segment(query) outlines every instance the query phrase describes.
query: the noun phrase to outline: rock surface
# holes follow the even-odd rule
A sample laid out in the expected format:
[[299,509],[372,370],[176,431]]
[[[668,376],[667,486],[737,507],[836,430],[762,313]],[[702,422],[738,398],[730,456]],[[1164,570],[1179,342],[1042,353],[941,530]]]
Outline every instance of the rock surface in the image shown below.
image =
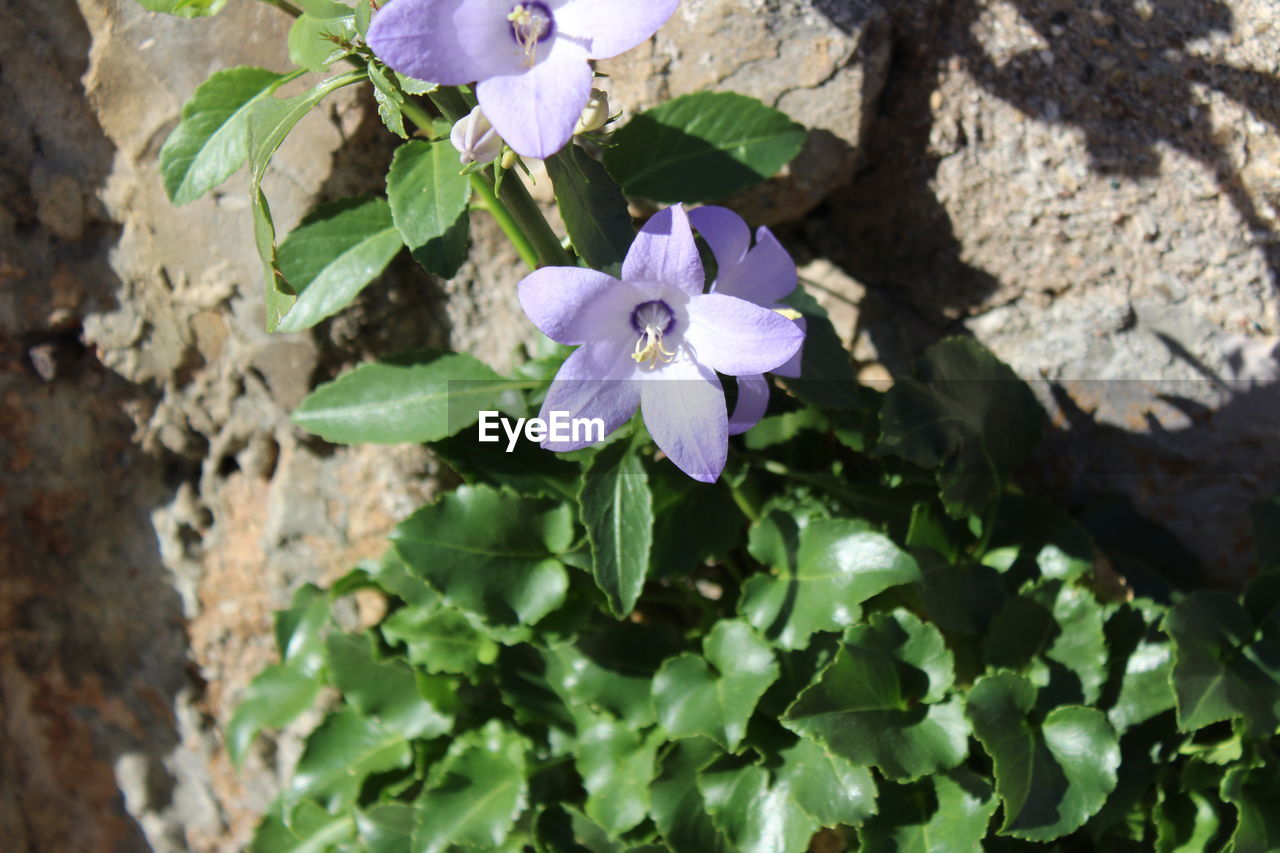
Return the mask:
[[[218,735],[252,675],[271,659],[270,615],[302,581],[330,579],[380,550],[387,530],[433,491],[434,462],[415,448],[329,448],[294,429],[287,415],[309,387],[366,358],[427,344],[467,350],[500,367],[532,332],[509,294],[521,274],[515,256],[481,217],[472,221],[478,249],[456,279],[438,283],[403,258],[347,312],[302,335],[266,336],[243,174],[211,196],[175,210],[164,196],[154,160],[186,97],[210,72],[239,63],[281,69],[287,19],[265,4],[232,3],[213,20],[186,21],[148,13],[129,0],[48,0],[0,18],[3,67],[0,185],[0,615],[0,835],[13,850],[241,850],[297,750],[294,735],[255,752],[242,775],[230,769]],[[783,108],[812,129],[807,150],[785,177],[734,203],[755,222],[777,224],[870,379],[903,370],[926,343],[948,333],[972,333],[1032,380],[1063,428],[1037,460],[1044,486],[1084,502],[1111,490],[1175,530],[1221,582],[1237,582],[1249,567],[1246,503],[1277,486],[1275,371],[1280,170],[1280,32],[1270,0],[1088,0],[688,0],[653,42],[606,64],[615,105],[630,112],[702,87],[741,90]],[[282,233],[321,200],[379,191],[393,145],[366,101],[345,90],[303,123],[278,155],[265,185]]]

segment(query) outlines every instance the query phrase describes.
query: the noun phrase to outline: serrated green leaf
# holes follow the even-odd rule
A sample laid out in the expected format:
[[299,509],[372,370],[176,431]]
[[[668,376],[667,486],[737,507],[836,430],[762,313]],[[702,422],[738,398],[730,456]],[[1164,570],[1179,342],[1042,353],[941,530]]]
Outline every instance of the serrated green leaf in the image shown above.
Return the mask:
[[251,106],[297,75],[280,74],[255,67],[238,67],[214,73],[196,89],[191,98],[183,107],[179,124],[166,140],[159,154],[160,169],[166,192],[173,204],[187,204],[221,184],[239,168],[247,156],[247,122]]
[[395,223],[415,259],[431,273],[446,279],[454,276],[466,258],[469,223],[467,212],[471,191],[469,178],[459,175],[458,154],[448,140],[430,142],[414,139],[398,147],[387,175],[387,194]]
[[604,167],[577,145],[570,144],[545,162],[559,209],[575,251],[590,267],[617,276],[635,234],[625,198]]
[[414,574],[425,579],[449,604],[475,616],[503,637],[522,638],[528,635],[527,627],[562,605],[568,584],[565,567],[553,556],[567,550],[572,538],[572,517],[567,505],[514,497],[483,487],[461,487],[399,524],[391,536],[395,548]]
[[330,814],[316,804],[304,801],[293,812],[291,821],[285,822],[278,802],[259,825],[249,846],[250,853],[327,853],[352,840],[355,834],[355,828],[350,814]]
[[398,660],[380,661],[375,656],[375,645],[373,636],[333,633],[326,640],[331,681],[343,694],[344,700],[364,715],[378,722],[386,729],[408,739],[435,737],[446,733],[452,728],[457,698],[446,688],[434,692],[448,697],[442,702],[429,702],[419,689],[419,678],[409,666]]
[[1046,419],[1031,390],[1006,366],[976,342],[968,339],[948,339],[932,346],[917,364],[915,378],[899,378],[886,395],[881,411],[882,452],[894,454],[935,473],[945,507],[954,518],[982,514],[1001,491],[1006,477],[1037,443]]
[[778,753],[782,763],[775,771],[778,781],[788,786],[791,798],[802,810],[822,826],[831,827],[841,824],[856,827],[876,811],[876,785],[868,768],[854,764],[844,757],[835,754],[818,742],[801,736],[794,745]]
[[982,840],[998,803],[990,783],[965,768],[957,768],[950,771],[933,775],[911,785],[887,787],[881,794],[881,811],[858,832],[862,853],[978,853],[983,850]]
[[1237,813],[1236,827],[1225,850],[1229,853],[1269,853],[1280,848],[1280,812],[1275,808],[1280,799],[1280,772],[1273,763],[1259,767],[1236,767],[1228,770],[1223,779],[1221,793],[1223,799],[1235,806]]
[[294,412],[291,419],[300,427],[331,442],[351,444],[367,443],[386,444],[432,442],[456,433],[476,423],[482,411],[520,409],[520,382],[506,380],[471,355],[459,353],[425,353],[395,360],[366,363],[330,382],[317,387]]
[[401,110],[405,95],[399,90],[398,86],[377,63],[371,62],[366,67],[374,89],[374,94],[379,116],[385,126],[402,139],[408,139]]
[[446,755],[433,771],[427,787],[417,801],[418,823],[413,835],[413,853],[442,853],[456,846],[474,846],[492,850],[502,845],[527,802],[526,743],[496,720],[492,720],[481,729],[469,732],[453,740]]
[[647,474],[630,442],[617,442],[606,447],[597,454],[584,473],[578,499],[582,522],[586,529],[592,552],[592,573],[614,616],[620,619],[629,615],[643,588],[649,564],[654,515]]
[[718,829],[740,853],[801,853],[818,827],[818,822],[798,806],[792,798],[790,785],[770,777],[767,769],[728,755],[698,773],[697,784],[713,822]]
[[279,664],[264,669],[253,679],[227,725],[225,733],[226,748],[233,764],[239,767],[258,732],[264,729],[280,729],[314,704],[321,686],[318,680],[290,666]]
[[864,523],[849,519],[818,519],[801,530],[794,572],[785,565],[776,567],[788,572],[777,576],[759,575],[750,578],[743,588],[740,611],[749,622],[782,649],[804,648],[812,634],[819,631],[840,631],[855,623],[860,618],[862,603],[890,587],[919,580],[920,576],[916,561],[885,536],[869,529]]
[[372,8],[371,0],[357,0],[354,13],[354,21],[356,30],[361,39],[367,40],[368,30],[371,22]]
[[625,723],[618,722],[601,715],[590,726],[579,732],[575,763],[588,795],[585,806],[586,815],[596,823],[613,839],[644,821],[648,813],[649,787],[656,774],[656,751],[664,740],[656,730],[641,734]]
[[573,643],[551,644],[541,652],[546,668],[546,683],[572,709],[579,707],[606,712],[637,728],[651,725],[655,719],[651,698],[651,686],[654,674],[666,657],[679,649],[679,634],[669,626],[620,622],[584,633]]
[[688,574],[710,557],[724,553],[736,546],[746,519],[721,480],[711,484],[697,482],[671,466],[659,465],[651,471],[650,485],[653,496],[654,523],[650,567],[651,578],[658,578]]
[[393,72],[396,80],[402,92],[408,95],[421,95],[433,92],[438,88],[438,84],[407,76],[398,72]]
[[416,606],[396,611],[381,624],[380,630],[389,643],[402,643],[406,646],[410,662],[432,673],[452,673],[469,675],[475,672],[478,666],[494,663],[498,650],[497,644],[476,629],[462,613],[447,606],[426,611]]
[[412,760],[412,750],[403,736],[362,715],[353,708],[345,707],[333,713],[308,737],[304,751],[295,769],[285,801],[290,808],[305,799],[313,800],[332,813],[349,810],[353,806],[364,779],[371,774],[409,766]]
[[559,454],[548,451],[533,442],[518,441],[509,454],[504,443],[479,442],[476,435],[464,432],[435,443],[432,450],[471,485],[485,484],[507,489],[521,495],[576,501],[582,469],[580,464],[566,460]]
[[315,676],[324,668],[324,638],[331,625],[331,611],[328,597],[324,591],[312,584],[304,584],[294,592],[289,609],[274,613],[274,635],[279,655],[283,661],[304,674]]
[[743,622],[722,619],[707,635],[703,643],[704,656],[687,654],[666,661],[653,679],[653,703],[659,722],[674,738],[702,735],[711,738],[728,750],[735,750],[745,734],[747,722],[760,698],[779,675],[779,667],[769,646]]
[[853,763],[876,765],[888,779],[907,781],[958,765],[967,754],[969,729],[958,699],[942,702],[954,681],[954,661],[939,631],[904,610],[874,615],[869,624],[857,626],[848,631],[832,663],[787,711],[781,722],[799,735],[812,737]]
[[728,853],[732,848],[708,815],[705,803],[698,787],[698,774],[723,753],[709,740],[702,738],[689,738],[672,743],[660,760],[660,771],[650,790],[651,814],[663,838],[672,850],[687,850],[702,853]]
[[160,12],[184,18],[208,17],[217,14],[225,4],[226,0],[138,0],[140,5],[149,11]]
[[1036,701],[1036,690],[1029,680],[1008,672],[982,677],[970,691],[967,710],[976,736],[994,762],[997,791],[1004,806],[1005,818],[1001,833],[1032,841],[1050,841],[1076,830],[1101,808],[1116,784],[1120,755],[1117,737],[1102,713],[1096,709],[1074,706],[1057,706],[1037,725],[1030,716]]
[[287,45],[290,61],[298,66],[314,72],[324,73],[332,63],[352,52],[338,44],[335,38],[350,43],[355,39],[356,31],[353,9],[339,4],[331,4],[345,10],[345,14],[328,17],[318,17],[306,12],[297,18],[291,26],[287,39]]
[[297,292],[297,301],[276,327],[279,332],[301,331],[338,312],[351,303],[364,287],[381,274],[403,245],[399,232],[394,226],[388,204],[383,198],[347,199],[318,209],[279,246],[277,257],[281,272]]
[[635,116],[613,136],[613,146],[606,150],[605,165],[627,194],[667,202],[694,202],[721,199],[772,176],[799,152],[807,136],[804,128],[783,114],[750,97],[732,93],[701,92],[676,98]]
[[357,835],[365,853],[411,853],[412,834],[417,821],[416,811],[412,806],[402,803],[383,803],[354,812]]

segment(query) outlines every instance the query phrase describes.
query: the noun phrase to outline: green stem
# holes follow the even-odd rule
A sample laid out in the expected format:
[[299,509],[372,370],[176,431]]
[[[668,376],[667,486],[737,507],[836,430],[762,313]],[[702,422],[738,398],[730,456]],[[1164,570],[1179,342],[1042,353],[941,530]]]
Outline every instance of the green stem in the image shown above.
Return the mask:
[[292,17],[297,18],[303,14],[302,10],[294,6],[286,0],[264,0],[262,1],[279,9]]
[[512,215],[521,226],[535,247],[541,265],[574,266],[574,260],[562,246],[559,239],[549,226],[538,205],[529,194],[527,188],[517,175],[503,181],[499,193]]
[[743,513],[753,524],[760,520],[760,510],[741,489],[732,482],[729,478],[725,478],[725,482],[729,489],[732,497],[736,504]]

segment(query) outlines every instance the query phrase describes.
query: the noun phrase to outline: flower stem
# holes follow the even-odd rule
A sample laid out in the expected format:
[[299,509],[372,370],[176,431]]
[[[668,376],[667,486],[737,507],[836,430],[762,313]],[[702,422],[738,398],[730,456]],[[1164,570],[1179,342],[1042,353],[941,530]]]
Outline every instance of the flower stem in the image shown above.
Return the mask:
[[270,5],[274,6],[292,17],[297,18],[303,14],[301,10],[285,0],[262,0]]

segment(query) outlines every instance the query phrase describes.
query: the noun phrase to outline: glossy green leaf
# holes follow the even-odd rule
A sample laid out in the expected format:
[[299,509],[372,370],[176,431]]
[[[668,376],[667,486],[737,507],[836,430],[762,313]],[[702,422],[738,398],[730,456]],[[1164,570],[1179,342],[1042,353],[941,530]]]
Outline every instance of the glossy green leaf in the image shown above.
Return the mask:
[[857,764],[876,765],[888,779],[907,781],[958,765],[967,755],[969,730],[958,699],[944,700],[954,680],[953,659],[939,631],[904,610],[873,616],[869,624],[857,626],[847,632],[833,662],[787,711],[782,721],[787,728],[825,744],[831,750]]
[[780,752],[781,764],[775,771],[778,781],[788,786],[791,799],[804,811],[822,826],[831,827],[841,824],[855,827],[876,811],[876,785],[868,768],[857,765],[810,738],[800,737],[796,743]]
[[698,773],[723,754],[711,741],[703,738],[690,738],[672,742],[660,760],[660,772],[650,788],[651,816],[671,850],[687,850],[702,853],[727,853],[731,850],[728,841],[711,820],[698,784]]
[[1175,707],[1175,696],[1172,683],[1173,647],[1158,626],[1164,614],[1164,608],[1147,599],[1139,599],[1121,606],[1108,618],[1107,637],[1113,658],[1113,678],[1119,677],[1118,689],[1113,690],[1114,700],[1109,703],[1108,718],[1117,732],[1123,734],[1129,729]]
[[402,643],[406,646],[409,661],[431,673],[473,674],[479,666],[493,663],[498,653],[498,645],[474,627],[464,614],[452,608],[443,607],[428,610],[418,607],[402,608],[387,618],[380,627],[383,635],[389,643]]
[[280,729],[313,705],[321,686],[318,680],[290,666],[279,664],[264,669],[253,679],[227,725],[225,733],[226,748],[234,766],[241,765],[257,733],[263,729]]
[[179,205],[188,203],[220,185],[238,169],[248,155],[247,122],[251,107],[295,75],[285,75],[253,67],[238,67],[216,72],[200,85],[182,109],[180,122],[166,140],[159,154],[160,169],[166,192],[173,203]]
[[527,627],[562,605],[568,584],[565,567],[553,556],[567,550],[572,538],[572,514],[566,505],[509,496],[485,487],[462,487],[420,510],[398,526],[391,536],[396,549],[414,574],[425,579],[450,604],[483,620],[485,624],[505,637],[526,637]]
[[458,153],[447,140],[431,142],[414,139],[398,147],[387,175],[387,193],[394,220],[414,258],[431,273],[447,279],[454,276],[466,257],[469,224],[467,209],[471,191],[469,178],[459,175]]
[[881,796],[881,811],[858,832],[862,853],[976,853],[984,849],[982,841],[998,804],[990,782],[964,768],[957,768],[950,771],[933,775],[910,785],[886,787]]
[[478,442],[476,434],[466,431],[433,444],[433,452],[439,456],[467,482],[473,485],[483,484],[508,489],[522,495],[576,501],[580,485],[581,465],[564,459],[561,455],[547,450],[532,442],[518,441],[508,454],[506,442]]
[[665,657],[680,649],[679,633],[667,626],[621,622],[609,626],[585,632],[573,643],[551,644],[541,652],[546,666],[546,681],[568,707],[603,711],[637,728],[651,725],[655,719],[651,698],[651,686],[654,674]]
[[1200,791],[1169,790],[1161,786],[1153,817],[1156,833],[1155,850],[1159,853],[1202,853],[1213,848],[1212,842],[1220,833],[1223,821],[1212,799]]
[[1030,389],[1011,370],[975,341],[955,338],[936,343],[917,364],[915,378],[898,378],[886,396],[881,410],[882,452],[895,454],[935,473],[943,501],[952,516],[981,515],[1000,492],[1006,477],[1039,440],[1046,418]]
[[392,132],[403,139],[409,138],[405,128],[402,107],[405,97],[392,77],[375,62],[370,62],[367,66],[368,75],[372,83],[379,116],[385,126]]
[[355,18],[352,8],[338,3],[330,3],[320,16],[307,12],[295,19],[288,34],[287,44],[290,61],[307,70],[320,73],[326,72],[331,64],[352,52],[339,44],[338,39],[350,44],[356,36]]
[[663,740],[655,730],[642,734],[622,723],[601,715],[593,724],[578,733],[575,762],[588,795],[585,806],[586,814],[612,837],[632,829],[645,819],[648,811],[649,787],[656,774],[656,753]]
[[577,145],[571,144],[544,162],[552,183],[557,204],[574,249],[589,267],[618,276],[622,262],[634,238],[634,231],[626,200],[604,167]]
[[722,620],[708,633],[703,643],[704,655],[686,654],[666,661],[653,679],[653,702],[660,724],[674,738],[702,735],[711,738],[728,750],[735,750],[745,734],[747,722],[761,696],[779,675],[779,667],[769,646],[743,622]]
[[654,515],[647,474],[630,442],[617,442],[607,446],[596,455],[583,476],[579,500],[581,518],[591,545],[593,575],[616,618],[625,618],[631,611],[643,588],[649,563]]
[[659,465],[651,473],[650,485],[653,496],[654,520],[650,571],[653,578],[688,574],[710,557],[728,552],[737,544],[746,520],[723,482],[708,484],[697,482],[671,466]]
[[354,814],[358,838],[366,853],[412,853],[412,834],[417,821],[416,811],[412,806],[402,803],[383,803],[361,810],[356,810]]
[[302,428],[331,442],[349,444],[369,443],[384,444],[432,442],[458,432],[474,424],[482,411],[518,409],[521,383],[504,379],[471,355],[426,353],[392,360],[367,363],[314,390],[292,415],[292,421]]
[[796,568],[779,575],[758,575],[749,579],[743,588],[740,610],[752,625],[783,649],[804,648],[815,631],[842,631],[860,619],[862,603],[890,587],[919,580],[920,574],[915,560],[896,546],[888,537],[870,530],[863,522],[847,519],[819,519],[800,532]]
[[138,0],[140,5],[150,11],[160,12],[184,18],[208,17],[217,14],[225,4],[226,0]]
[[1221,787],[1222,798],[1233,805],[1237,812],[1236,826],[1225,849],[1231,853],[1269,853],[1280,848],[1280,814],[1275,807],[1280,800],[1280,770],[1273,764],[1259,767],[1235,767],[1226,772]]
[[818,827],[818,822],[797,805],[791,795],[791,787],[785,782],[771,777],[766,769],[743,759],[728,756],[710,765],[698,775],[697,784],[713,822],[734,848],[742,853],[801,853],[806,850],[810,839]]
[[822,413],[815,409],[807,408],[764,417],[744,435],[744,443],[749,449],[760,450],[790,441],[803,432],[825,430],[828,423]]
[[363,288],[375,279],[398,253],[403,243],[392,221],[389,205],[381,198],[347,200],[319,208],[278,247],[278,262],[281,271],[297,293],[297,301],[276,327],[279,332],[301,331],[338,312],[351,303]]
[[983,677],[970,690],[967,709],[977,737],[994,762],[997,791],[1005,809],[1002,833],[1030,841],[1050,841],[1076,830],[1101,808],[1116,784],[1120,755],[1117,737],[1103,714],[1096,709],[1076,706],[1057,706],[1039,723],[1031,716],[1036,702],[1036,689],[1029,680],[1008,672]]
[[1255,736],[1272,736],[1280,723],[1280,645],[1270,640],[1251,641],[1254,631],[1249,616],[1234,597],[1222,592],[1200,590],[1185,598],[1171,609],[1165,619],[1164,628],[1173,641],[1175,662],[1173,676],[1179,728],[1189,731],[1238,716],[1243,717]]
[[289,608],[274,614],[274,635],[278,652],[283,661],[299,671],[315,677],[323,668],[325,661],[324,638],[332,624],[329,598],[324,591],[312,584],[304,584],[294,592]]
[[283,818],[279,804],[275,805],[259,825],[248,848],[253,853],[328,853],[351,841],[355,834],[355,827],[350,815],[345,813],[331,814],[315,803],[305,801],[294,809],[288,824]]
[[[454,713],[457,709],[455,696],[444,683],[427,681],[428,677],[418,676],[405,662],[394,660],[383,661],[376,658],[373,636],[333,633],[327,639],[328,659],[332,682],[342,693],[345,700],[362,714],[378,722],[386,729],[408,739],[437,737],[452,729]],[[434,702],[428,700],[418,686],[421,678],[425,687],[434,687]]]
[[527,802],[528,786],[526,775],[526,742],[495,719],[481,728],[460,736],[452,742],[446,755],[433,770],[427,787],[417,801],[419,820],[413,836],[413,850],[417,853],[442,853],[457,846],[470,846],[493,850],[501,846]]
[[408,766],[412,759],[412,752],[408,743],[400,733],[392,731],[349,706],[333,713],[309,736],[286,795],[286,803],[293,805],[304,799],[314,800],[330,812],[346,811],[353,806],[364,779],[371,774]]
[[613,145],[606,150],[605,165],[627,194],[667,202],[694,202],[721,199],[774,175],[799,152],[806,138],[806,130],[784,114],[750,97],[732,93],[701,92],[677,98],[637,115],[613,136]]
[[255,241],[264,271],[266,314],[266,330],[271,333],[290,309],[296,297],[295,292],[278,268],[274,223],[261,183],[273,155],[296,123],[331,93],[342,87],[358,82],[364,75],[359,71],[351,71],[325,80],[305,93],[287,99],[261,98],[253,103],[247,119],[248,155],[251,175],[250,199],[254,225]]

